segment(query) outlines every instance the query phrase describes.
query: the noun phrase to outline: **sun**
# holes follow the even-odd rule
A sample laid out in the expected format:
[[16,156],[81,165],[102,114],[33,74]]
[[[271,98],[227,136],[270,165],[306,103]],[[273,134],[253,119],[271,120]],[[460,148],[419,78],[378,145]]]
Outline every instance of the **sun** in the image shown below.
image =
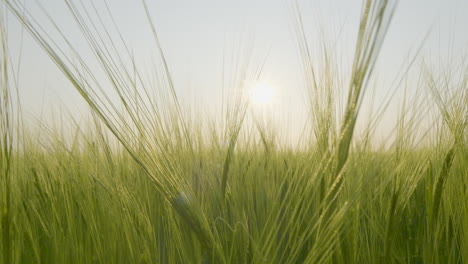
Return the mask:
[[255,104],[268,104],[272,103],[274,95],[274,91],[273,91],[272,87],[264,83],[256,83],[251,90],[251,94],[250,94],[252,102]]

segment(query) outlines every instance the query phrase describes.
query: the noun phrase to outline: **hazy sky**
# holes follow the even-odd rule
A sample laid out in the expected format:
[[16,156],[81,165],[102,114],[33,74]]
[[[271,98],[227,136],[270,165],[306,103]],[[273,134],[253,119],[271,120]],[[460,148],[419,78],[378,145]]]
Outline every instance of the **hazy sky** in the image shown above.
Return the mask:
[[[239,42],[253,44],[255,56],[261,57],[268,54],[262,80],[275,88],[275,114],[282,113],[298,128],[303,121],[303,117],[307,108],[300,64],[293,26],[292,0],[147,0],[153,18],[178,91],[183,100],[202,107],[220,101],[223,63],[223,56],[234,54]],[[468,0],[408,0],[400,2],[382,50],[378,65],[378,75],[386,84],[390,82],[408,59],[408,52],[417,48],[426,34],[431,28],[431,34],[422,51],[422,55],[438,58],[448,58],[451,52],[461,54],[468,46],[468,15]],[[73,112],[83,109],[83,103],[79,96],[61,75],[50,60],[21,27],[14,17],[9,13],[8,18],[9,43],[13,60],[17,63],[20,46],[22,50],[21,65],[19,73],[21,98],[25,111],[38,117],[41,109],[49,109],[53,106],[65,106]],[[298,0],[311,49],[318,50],[318,45],[324,36],[328,43],[333,43],[343,65],[351,65],[362,1],[340,0]],[[142,3],[138,1],[122,0],[107,0],[111,10],[124,37],[141,63],[151,63],[149,58],[154,51],[154,43],[148,27]],[[76,44],[82,45],[86,44],[76,30],[62,0],[38,0]],[[24,0],[27,9],[40,19],[42,13],[33,0]],[[383,85],[376,90],[377,96],[386,92],[387,86]],[[103,1],[96,0],[98,6]],[[398,105],[398,95],[394,100]]]

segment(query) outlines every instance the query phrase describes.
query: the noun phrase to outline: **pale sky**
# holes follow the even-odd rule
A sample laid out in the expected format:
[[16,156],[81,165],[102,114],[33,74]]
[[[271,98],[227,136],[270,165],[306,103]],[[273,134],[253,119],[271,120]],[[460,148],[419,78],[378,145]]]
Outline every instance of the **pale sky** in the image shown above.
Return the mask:
[[[301,127],[307,108],[307,104],[293,26],[292,1],[281,0],[147,0],[164,51],[181,100],[203,108],[220,103],[223,56],[233,54],[237,42],[253,43],[255,56],[268,55],[261,81],[275,88],[275,100],[272,104],[276,115],[283,113],[281,119],[288,119],[294,129]],[[468,41],[468,0],[401,0],[398,6],[379,58],[377,72],[383,83],[389,84],[408,59],[408,52],[415,51],[430,28],[432,32],[422,51],[423,56],[446,59],[453,54],[466,54]],[[7,18],[9,35],[8,39],[13,61],[17,64],[20,46],[22,53],[19,75],[19,84],[23,108],[31,116],[46,115],[50,108],[66,106],[72,112],[79,112],[84,106],[83,102],[50,60],[21,27],[10,13]],[[362,1],[340,0],[298,0],[310,45],[311,50],[317,49],[323,35],[319,31],[325,32],[325,36],[330,43],[336,42],[336,48],[344,66],[351,65]],[[141,1],[119,0],[106,0],[125,39],[142,63],[150,63],[149,58],[154,51],[154,44]],[[65,32],[69,33],[74,42],[84,45],[62,0],[36,0],[44,6]],[[41,17],[41,12],[33,0],[24,0],[26,6],[34,16]],[[386,92],[387,87],[383,85],[376,90],[377,97]],[[393,107],[398,105],[398,94]],[[96,0],[98,7],[101,0]]]

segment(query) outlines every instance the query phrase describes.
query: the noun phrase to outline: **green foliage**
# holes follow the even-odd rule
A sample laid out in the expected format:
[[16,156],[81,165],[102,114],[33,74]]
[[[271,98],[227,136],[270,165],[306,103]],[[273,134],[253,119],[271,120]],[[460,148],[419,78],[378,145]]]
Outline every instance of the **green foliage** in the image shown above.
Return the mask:
[[[258,123],[253,128],[244,126],[250,104],[241,95],[228,105],[224,119],[208,132],[202,128],[208,120],[192,121],[179,103],[174,85],[155,27],[145,2],[144,6],[160,63],[151,84],[143,75],[143,69],[136,64],[121,35],[101,34],[96,29],[106,27],[100,18],[105,15],[92,8],[87,9],[78,1],[64,0],[98,62],[104,78],[97,78],[94,68],[84,60],[55,23],[59,40],[52,40],[19,1],[3,0],[88,104],[92,112],[91,122],[65,130],[41,128],[45,142],[37,140],[26,131],[14,134],[21,129],[14,117],[12,85],[7,79],[13,74],[8,66],[5,32],[2,27],[1,132],[1,263],[316,263],[468,263],[468,176],[467,155],[468,67],[461,67],[462,81],[451,82],[446,69],[441,77],[424,63],[422,68],[425,83],[442,117],[433,121],[439,127],[426,148],[413,143],[417,120],[404,105],[396,128],[394,144],[387,148],[377,149],[369,141],[373,128],[368,127],[362,140],[354,138],[359,110],[395,7],[392,1],[365,1],[363,9],[346,104],[341,117],[335,103],[340,74],[333,65],[329,50],[324,49],[322,68],[314,66],[301,18],[297,12],[297,29],[307,88],[311,91],[312,140],[304,149],[287,148],[276,142],[276,135]],[[257,80],[263,65],[251,62],[248,50],[236,65],[246,65],[236,69],[231,86],[242,89],[244,80]],[[115,97],[107,95],[105,87],[111,87]],[[123,46],[125,51],[120,53],[116,46]]]

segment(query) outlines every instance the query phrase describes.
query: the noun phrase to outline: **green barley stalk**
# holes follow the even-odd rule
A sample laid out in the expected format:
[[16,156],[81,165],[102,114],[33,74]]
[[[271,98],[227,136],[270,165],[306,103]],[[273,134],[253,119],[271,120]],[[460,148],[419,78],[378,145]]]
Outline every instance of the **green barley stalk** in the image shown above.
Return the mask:
[[[445,125],[450,132],[453,138],[453,142],[451,147],[444,157],[444,161],[440,172],[433,187],[432,214],[430,217],[430,227],[435,228],[437,221],[442,200],[442,195],[445,183],[450,173],[454,159],[458,149],[463,148],[465,144],[466,131],[468,127],[468,103],[468,66],[463,60],[461,65],[457,65],[458,69],[454,72],[447,72],[437,73],[430,69],[427,64],[423,62],[423,71],[426,83],[432,95],[437,107],[441,114]],[[457,79],[456,73],[460,73],[463,77]]]
[[434,185],[434,190],[433,205],[432,214],[430,219],[430,223],[431,228],[435,228],[439,214],[439,209],[441,205],[443,189],[446,181],[449,175],[455,155],[455,144],[448,152],[445,156],[442,168]]
[[356,122],[361,104],[363,99],[363,95],[371,76],[382,45],[389,25],[392,19],[396,5],[396,1],[382,0],[367,0],[363,8],[355,53],[354,63],[351,80],[348,92],[347,102],[343,119],[340,130],[337,156],[336,175],[338,175],[343,168],[347,160]]
[[7,55],[8,56],[6,39],[7,41],[5,25],[2,14],[0,14],[0,47],[1,51],[0,66],[0,120],[0,149],[1,147],[0,169],[1,177],[0,188],[2,196],[0,211],[1,223],[0,227],[2,243],[2,252],[3,264],[12,263],[12,231],[11,184],[11,170],[13,141],[12,140],[13,133],[12,106],[12,98],[10,92],[10,85],[8,76],[9,72]]

